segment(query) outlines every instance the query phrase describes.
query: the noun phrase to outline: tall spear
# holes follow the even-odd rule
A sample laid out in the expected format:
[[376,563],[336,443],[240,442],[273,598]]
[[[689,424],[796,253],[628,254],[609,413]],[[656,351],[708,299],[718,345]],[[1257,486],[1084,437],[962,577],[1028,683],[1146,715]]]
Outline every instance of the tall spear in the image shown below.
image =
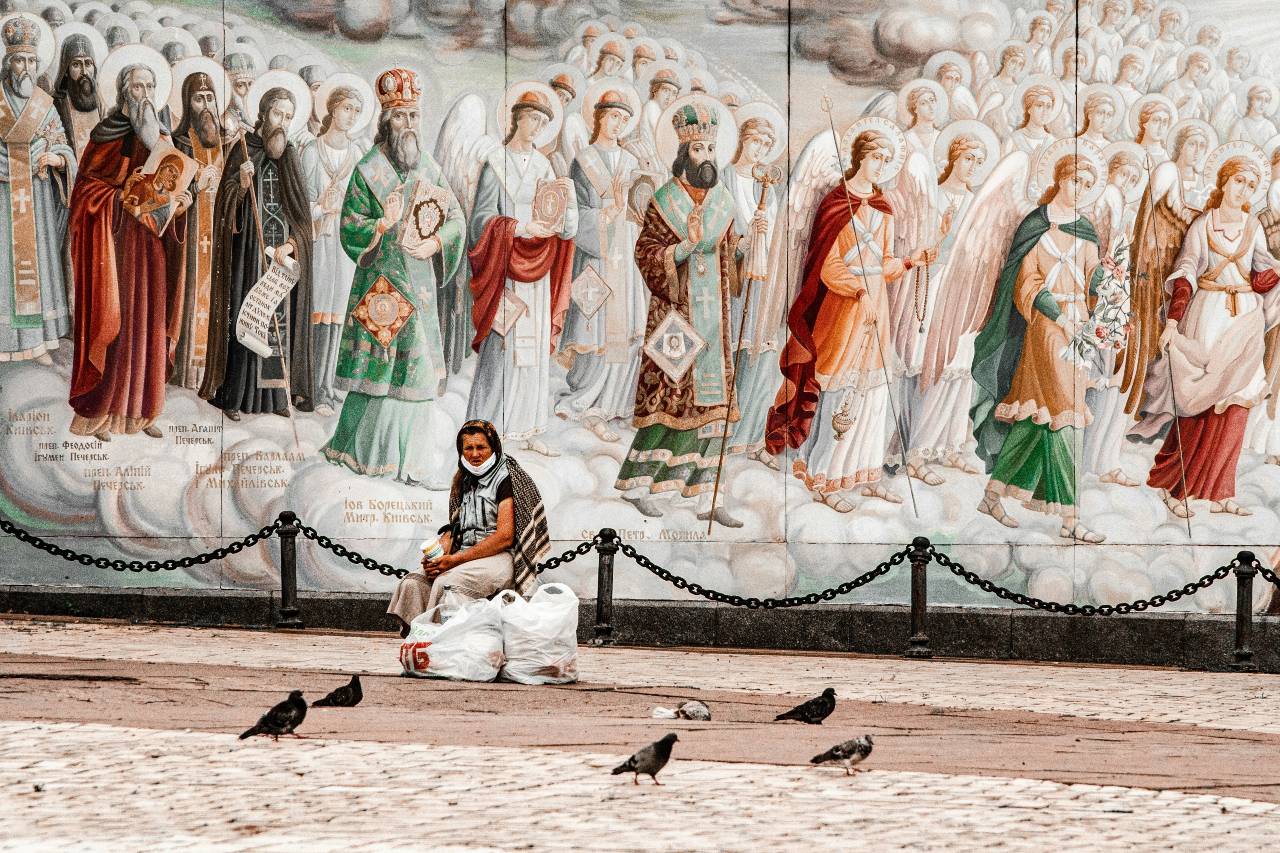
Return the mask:
[[[821,108],[827,115],[831,132],[836,144],[836,159],[843,193],[847,206],[850,225],[854,232],[854,243],[857,250],[861,275],[866,281],[866,267],[857,233],[856,217],[844,175],[843,157],[840,148],[840,136],[836,132],[832,113],[833,103],[828,92],[825,89],[821,102]],[[900,443],[900,452],[904,469],[907,468],[907,441],[904,428],[893,397],[892,381],[888,368],[888,363],[876,312],[868,305],[868,313],[872,322],[886,380],[886,390],[891,413],[895,423]],[[919,512],[909,472],[906,478],[914,514],[919,519]],[[867,296],[872,297],[868,281]]]

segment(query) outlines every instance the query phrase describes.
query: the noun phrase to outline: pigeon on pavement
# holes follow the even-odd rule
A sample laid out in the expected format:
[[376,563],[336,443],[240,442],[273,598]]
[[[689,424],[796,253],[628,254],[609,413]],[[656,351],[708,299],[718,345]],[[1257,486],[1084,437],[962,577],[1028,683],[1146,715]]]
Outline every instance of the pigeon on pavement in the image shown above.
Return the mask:
[[820,724],[835,711],[836,703],[835,692],[833,688],[826,688],[820,696],[812,698],[790,710],[775,717],[775,721],[794,720],[810,724]]
[[348,684],[338,687],[322,698],[312,703],[310,707],[353,707],[359,704],[363,697],[360,680],[358,674],[353,676]]
[[619,775],[629,771],[633,773],[633,784],[638,784],[638,775],[643,773],[651,776],[655,785],[659,785],[656,775],[670,760],[673,744],[679,739],[675,733],[669,733],[661,739],[642,748],[620,765],[612,770],[612,775]]
[[838,761],[843,762],[846,768],[846,775],[852,775],[854,771],[854,766],[860,763],[870,755],[873,747],[873,737],[870,733],[862,737],[845,741],[833,747],[824,753],[811,758],[811,764],[821,764]]
[[712,718],[707,704],[697,700],[691,700],[685,702],[675,710],[659,707],[654,709],[652,716],[656,718],[669,719],[681,719],[695,721],[708,721]]
[[257,735],[267,735],[276,740],[283,735],[291,735],[298,737],[293,731],[304,721],[307,711],[307,705],[300,690],[290,691],[287,699],[277,704],[261,717],[257,723],[238,737],[242,740]]

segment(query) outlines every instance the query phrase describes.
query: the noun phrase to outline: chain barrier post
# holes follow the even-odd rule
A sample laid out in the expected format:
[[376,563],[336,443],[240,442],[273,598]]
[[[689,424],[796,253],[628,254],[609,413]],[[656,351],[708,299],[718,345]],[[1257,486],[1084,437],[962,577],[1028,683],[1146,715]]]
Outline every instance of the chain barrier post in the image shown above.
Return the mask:
[[1230,669],[1240,672],[1258,672],[1251,645],[1252,637],[1253,580],[1258,571],[1256,557],[1251,551],[1240,551],[1233,568],[1236,584],[1235,645]]
[[613,628],[612,621],[613,599],[614,558],[620,547],[618,534],[611,528],[602,528],[599,533],[599,543],[595,546],[598,553],[598,574],[596,604],[596,620],[592,645],[600,646],[613,644]]
[[911,565],[911,635],[904,656],[908,658],[929,659],[933,656],[926,630],[927,604],[927,567],[932,558],[930,541],[925,537],[914,537],[909,550],[909,558]]
[[293,511],[285,510],[280,513],[277,534],[280,540],[280,550],[281,568],[280,572],[281,596],[279,612],[275,624],[276,628],[293,629],[302,629],[304,626],[300,616],[297,593],[296,550],[296,538],[301,529],[297,516]]

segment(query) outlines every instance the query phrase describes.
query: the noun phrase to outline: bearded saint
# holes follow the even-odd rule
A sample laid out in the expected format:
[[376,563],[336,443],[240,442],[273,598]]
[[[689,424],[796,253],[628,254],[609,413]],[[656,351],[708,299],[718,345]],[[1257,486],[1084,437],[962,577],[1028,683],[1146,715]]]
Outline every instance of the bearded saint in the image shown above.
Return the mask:
[[173,197],[175,216],[162,236],[155,228],[168,217],[153,215],[135,218],[120,208],[126,178],[144,166],[153,148],[167,140],[167,132],[152,103],[155,79],[151,69],[139,64],[126,67],[119,74],[117,107],[94,129],[81,159],[79,176],[71,198],[70,247],[76,287],[75,342],[70,401],[75,412],[70,431],[108,441],[113,433],[143,433],[159,439],[163,432],[154,424],[164,408],[166,374],[177,335],[176,311],[182,297],[172,292],[166,257],[171,253],[166,244],[185,232],[185,211],[192,199],[184,191]]
[[172,136],[177,149],[197,162],[198,170],[188,191],[194,196],[194,205],[186,219],[186,227],[167,247],[171,249],[168,265],[172,289],[181,295],[180,321],[176,353],[169,383],[198,391],[205,371],[209,325],[214,235],[214,207],[222,170],[224,145],[217,98],[212,78],[204,72],[193,72],[182,83],[183,118]]
[[61,122],[77,157],[82,156],[90,135],[102,117],[96,82],[97,69],[90,42],[85,35],[77,34],[70,36],[63,42],[58,69],[53,88],[53,100]]
[[44,364],[52,363],[48,352],[58,347],[58,339],[67,333],[70,323],[64,248],[67,229],[66,197],[75,178],[75,159],[49,95],[35,86],[39,32],[28,19],[14,17],[5,21],[2,32],[5,48],[0,105],[0,173],[6,177],[0,185],[0,269],[6,281],[0,285],[0,362],[35,359]]
[[[286,88],[274,87],[261,96],[256,126],[228,151],[215,204],[214,221],[219,224],[213,262],[208,353],[205,375],[199,393],[234,421],[243,414],[272,413],[288,418],[290,402],[302,411],[312,411],[314,375],[311,328],[311,228],[310,203],[300,157],[286,135],[296,107],[293,95]],[[284,265],[289,258],[300,267],[297,283],[277,308],[267,334],[272,353],[264,359],[235,339],[235,327],[246,295],[272,261]]]
[[[739,235],[733,230],[735,207],[732,195],[719,181],[715,150],[719,119],[710,101],[696,100],[676,111],[672,120],[680,145],[668,181],[653,195],[636,246],[636,261],[650,294],[645,340],[659,336],[667,364],[661,365],[644,349],[633,417],[638,431],[617,476],[616,489],[645,516],[657,517],[663,513],[652,496],[674,492],[698,499],[698,519],[711,520],[711,501],[717,470],[717,453],[726,420],[737,423],[740,414],[730,392],[733,381],[729,329],[731,297],[738,294]],[[715,508],[715,521],[729,528],[743,525],[722,506]],[[706,345],[700,348],[689,344],[691,328]],[[691,365],[686,353],[697,350]]]

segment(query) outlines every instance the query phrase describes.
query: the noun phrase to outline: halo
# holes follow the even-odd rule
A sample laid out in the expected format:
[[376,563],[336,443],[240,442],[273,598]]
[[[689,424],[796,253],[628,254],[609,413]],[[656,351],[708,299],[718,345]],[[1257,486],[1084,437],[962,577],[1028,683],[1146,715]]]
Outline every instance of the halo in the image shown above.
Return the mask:
[[[199,39],[208,35],[216,36],[225,46],[225,42],[233,39],[232,31],[228,28],[224,30],[221,22],[199,19],[195,19],[181,25]],[[226,34],[226,39],[222,38]]]
[[259,49],[251,43],[243,42],[236,42],[229,46],[224,43],[222,47],[221,58],[224,62],[230,56],[241,54],[250,56],[253,60],[255,73],[259,75],[268,71],[268,63],[265,57]]
[[[157,20],[166,17],[172,17],[184,21],[188,21],[192,19],[191,14],[172,5],[163,4],[154,8],[148,16]],[[181,22],[178,26],[182,26]],[[227,18],[230,19],[230,14]]]
[[182,100],[182,90],[186,79],[193,73],[203,72],[212,78],[219,114],[227,108],[233,87],[229,77],[218,61],[202,56],[184,58],[174,65],[172,70],[173,82],[168,100],[172,126],[176,128],[182,119],[186,106]]
[[142,43],[162,52],[164,47],[173,42],[179,42],[187,51],[187,58],[202,56],[198,40],[188,31],[179,27],[168,27],[155,30],[144,37]]
[[1080,90],[1076,102],[1076,127],[1081,129],[1084,125],[1084,115],[1085,107],[1090,97],[1099,93],[1107,95],[1112,100],[1113,108],[1113,115],[1109,124],[1096,129],[1105,135],[1116,129],[1124,116],[1125,102],[1123,95],[1117,87],[1108,83],[1093,83]]
[[1,26],[10,19],[18,17],[24,18],[34,23],[39,33],[39,37],[36,45],[37,67],[37,74],[32,75],[33,80],[37,78],[40,73],[49,70],[55,57],[55,38],[52,30],[46,22],[36,14],[29,12],[21,12],[4,16]]
[[312,109],[316,118],[323,122],[328,113],[327,100],[334,89],[343,86],[355,89],[361,97],[362,107],[359,114],[348,133],[352,137],[359,135],[372,121],[380,105],[371,85],[361,76],[349,72],[339,72],[328,77],[319,87],[315,94]]
[[1028,183],[1028,196],[1034,199],[1039,197],[1053,182],[1053,173],[1055,165],[1062,157],[1072,155],[1088,159],[1094,167],[1097,177],[1092,187],[1076,201],[1076,209],[1088,209],[1098,199],[1106,185],[1106,170],[1101,153],[1097,147],[1086,141],[1075,138],[1059,139],[1041,149],[1034,162],[1031,179]]
[[1259,183],[1250,199],[1251,204],[1257,203],[1266,195],[1271,173],[1269,159],[1262,148],[1251,142],[1240,140],[1220,145],[1209,154],[1205,162],[1204,173],[1207,182],[1216,186],[1218,171],[1229,158],[1243,156],[1252,159],[1259,170]]
[[92,54],[96,65],[100,67],[109,52],[104,36],[97,29],[86,23],[75,21],[71,21],[59,27],[54,33],[55,41],[54,57],[60,58],[63,46],[67,38],[73,35],[82,35],[89,41]]
[[676,112],[687,104],[698,102],[716,111],[718,123],[715,157],[718,166],[721,170],[729,165],[736,150],[738,138],[738,129],[733,116],[728,107],[708,95],[697,93],[677,98],[661,115],[658,121],[656,133],[655,146],[659,161],[669,166],[674,160],[679,147],[678,139],[671,119]]
[[663,39],[658,39],[660,45],[663,49],[664,53],[669,52],[676,54],[671,60],[683,65],[686,58],[686,50],[679,40],[672,38],[665,38]]
[[909,98],[912,92],[920,88],[928,88],[934,93],[938,109],[934,126],[940,127],[946,124],[949,116],[949,98],[944,88],[932,78],[922,77],[908,82],[900,87],[897,99],[897,120],[900,126],[905,128],[911,126],[913,120],[909,108]]
[[1037,20],[1042,19],[1047,20],[1051,31],[1051,39],[1052,37],[1052,32],[1058,28],[1058,22],[1053,16],[1044,10],[1028,16],[1026,20],[1026,38],[1024,39],[1029,45],[1031,33]]
[[574,106],[580,102],[587,89],[586,75],[579,66],[573,64],[561,62],[549,66],[543,71],[543,76],[548,82],[562,75],[568,75],[573,79],[574,97],[570,100],[569,105]]
[[770,149],[761,156],[760,163],[771,164],[784,153],[787,145],[787,125],[786,118],[778,108],[772,104],[764,101],[754,101],[742,105],[734,112],[740,135],[743,124],[750,119],[764,119],[771,125],[774,133],[774,141]]
[[709,67],[705,55],[695,49],[687,49],[684,61],[687,67],[693,70],[705,70]]
[[1144,50],[1135,46],[1128,46],[1123,49],[1117,58],[1115,67],[1117,75],[1126,57],[1131,56],[1135,56],[1140,60],[1141,64],[1142,72],[1137,81],[1135,81],[1137,87],[1145,87],[1151,73],[1150,62],[1150,58]]
[[1016,46],[1022,48],[1024,57],[1024,63],[1022,74],[1025,75],[1028,68],[1031,64],[1033,52],[1025,40],[1019,39],[1010,39],[1002,44],[994,54],[994,60],[995,74],[999,74],[1001,59],[1004,53],[1008,48]]
[[905,161],[907,144],[902,130],[889,119],[877,116],[866,116],[855,121],[845,132],[841,138],[837,154],[837,160],[841,172],[845,170],[844,157],[850,155],[853,142],[860,133],[867,130],[876,130],[888,136],[892,141],[895,156],[885,166],[877,182],[882,185],[887,184],[897,175]]
[[310,88],[299,75],[284,69],[274,69],[266,72],[255,79],[251,85],[243,103],[244,119],[250,126],[256,126],[260,99],[272,88],[281,87],[286,89],[295,97],[295,111],[289,126],[286,130],[286,135],[292,138],[306,127],[312,112],[312,94]]
[[1122,152],[1127,152],[1133,157],[1139,166],[1140,179],[1135,186],[1125,193],[1125,202],[1132,203],[1138,201],[1141,197],[1147,178],[1147,171],[1141,168],[1146,161],[1147,153],[1142,147],[1131,141],[1123,140],[1109,144],[1101,152],[1104,169],[1109,170],[1109,165],[1114,156]]
[[983,145],[986,155],[983,164],[976,169],[971,181],[971,188],[975,189],[991,174],[1000,158],[1001,143],[994,130],[984,122],[974,119],[965,119],[952,122],[940,131],[933,148],[933,161],[941,167],[946,165],[951,143],[956,137],[962,135],[977,138]]
[[653,77],[661,70],[668,69],[674,73],[680,86],[680,91],[678,95],[687,93],[690,83],[688,71],[675,61],[662,59],[657,61],[646,68],[635,86],[647,99]]
[[[731,110],[736,110],[749,101],[745,87],[736,81],[727,78],[718,85],[718,96],[720,100],[730,107]],[[728,103],[726,99],[732,96],[737,98],[737,106]]]
[[1280,106],[1280,88],[1270,79],[1260,76],[1255,76],[1247,79],[1238,87],[1243,97],[1241,106],[1247,109],[1249,91],[1255,87],[1260,86],[1265,87],[1271,95],[1270,107],[1263,113],[1269,117],[1275,115]]
[[1067,51],[1073,49],[1085,57],[1085,65],[1080,76],[1087,79],[1091,75],[1095,60],[1093,47],[1088,41],[1071,38],[1061,41],[1054,51],[1053,68],[1059,79],[1065,79],[1070,75],[1073,79],[1075,75],[1074,69],[1065,69],[1063,65]]
[[[1170,159],[1174,159],[1175,155],[1174,148],[1178,134],[1185,128],[1193,126],[1199,128],[1206,136],[1211,151],[1213,146],[1219,142],[1218,134],[1208,122],[1194,118],[1181,119],[1172,125],[1169,132],[1164,141],[1164,146],[1170,155]],[[1198,167],[1203,167],[1203,162],[1198,164]]]
[[586,29],[594,24],[603,34],[609,31],[608,26],[603,22],[597,19],[586,19],[581,22],[575,27],[574,36],[574,42],[580,46],[586,30]]
[[642,102],[634,86],[623,78],[614,76],[603,78],[592,82],[588,87],[584,96],[580,99],[582,116],[588,129],[594,127],[594,108],[601,94],[607,90],[617,90],[631,108],[631,114],[618,136],[623,140],[637,127],[642,111]]
[[37,3],[32,5],[31,11],[42,16],[44,12],[51,8],[58,8],[62,13],[67,24],[75,21],[75,15],[69,4],[62,0],[41,0]]
[[1160,94],[1153,93],[1140,96],[1129,109],[1125,127],[1125,133],[1136,140],[1138,132],[1140,114],[1147,103],[1157,102],[1164,106],[1170,115],[1170,126],[1178,122],[1178,110],[1170,98]]
[[971,85],[973,73],[971,63],[961,54],[952,50],[944,50],[936,53],[927,61],[921,74],[922,78],[932,81],[937,82],[937,73],[944,64],[953,63],[957,65],[962,75],[962,84],[966,87]]
[[695,85],[700,85],[702,89],[702,93],[713,98],[718,98],[719,91],[717,82],[713,76],[707,71],[703,69],[694,68],[690,70],[689,79],[690,90],[692,91]]
[[1159,22],[1162,15],[1167,9],[1174,9],[1180,12],[1183,23],[1183,28],[1178,32],[1178,36],[1182,34],[1190,24],[1190,16],[1187,8],[1183,3],[1176,0],[1168,0],[1157,5],[1152,20],[1153,26],[1156,33],[1159,31]]
[[122,14],[132,17],[139,14],[147,15],[145,16],[154,18],[155,8],[148,0],[131,0],[120,5],[117,11]]
[[1185,73],[1191,58],[1197,55],[1202,55],[1208,62],[1211,72],[1217,67],[1215,59],[1212,54],[1207,48],[1197,45],[1193,45],[1186,48],[1179,54],[1177,62],[1177,74],[1179,78]]
[[260,48],[265,44],[270,42],[258,28],[249,24],[237,24],[230,28],[230,32],[236,42],[240,42],[249,41]]
[[1048,88],[1053,92],[1055,103],[1051,114],[1046,123],[1051,123],[1060,115],[1064,107],[1064,95],[1060,81],[1056,77],[1046,74],[1033,74],[1025,77],[1013,91],[1008,105],[1007,112],[1011,122],[1011,126],[1016,128],[1021,125],[1023,113],[1023,97],[1028,89],[1037,85],[1042,85]]
[[1262,147],[1263,152],[1268,159],[1272,156],[1277,147],[1280,147],[1280,134],[1277,134],[1266,141]]
[[631,66],[631,46],[627,39],[620,34],[610,33],[597,38],[588,55],[588,67],[593,75],[599,64],[599,59],[604,47],[609,44],[618,45],[622,53],[622,63],[621,68],[625,70]]
[[637,48],[643,45],[649,47],[654,56],[654,62],[663,60],[665,58],[663,48],[656,39],[645,36],[638,36],[630,39],[632,62],[634,65],[635,53]]
[[97,89],[105,111],[109,112],[115,108],[119,90],[118,77],[127,66],[142,65],[152,72],[155,78],[155,87],[152,99],[153,104],[158,111],[165,106],[172,88],[172,69],[159,52],[143,44],[132,44],[119,47],[110,52],[100,67],[98,78],[102,83]]
[[1234,50],[1238,51],[1242,50],[1247,55],[1248,59],[1245,69],[1245,73],[1251,70],[1256,60],[1254,52],[1237,44],[1222,47],[1219,57],[1218,67],[1225,70],[1229,68],[1229,54]]
[[499,139],[505,139],[510,128],[512,107],[525,92],[535,91],[544,96],[548,101],[553,115],[533,142],[534,147],[541,149],[557,138],[564,121],[564,108],[559,98],[547,84],[536,81],[522,81],[513,84],[508,88],[497,108],[496,114]]
[[75,20],[83,22],[91,12],[96,11],[106,14],[112,14],[113,11],[108,4],[99,0],[89,0],[91,1],[78,4],[74,11]]
[[630,39],[645,37],[647,34],[647,30],[641,23],[630,21],[623,26],[622,31],[623,35]]
[[140,39],[138,24],[131,17],[115,12],[101,16],[93,25],[105,36],[110,29],[117,26],[124,28],[128,35],[128,44],[138,43]]

